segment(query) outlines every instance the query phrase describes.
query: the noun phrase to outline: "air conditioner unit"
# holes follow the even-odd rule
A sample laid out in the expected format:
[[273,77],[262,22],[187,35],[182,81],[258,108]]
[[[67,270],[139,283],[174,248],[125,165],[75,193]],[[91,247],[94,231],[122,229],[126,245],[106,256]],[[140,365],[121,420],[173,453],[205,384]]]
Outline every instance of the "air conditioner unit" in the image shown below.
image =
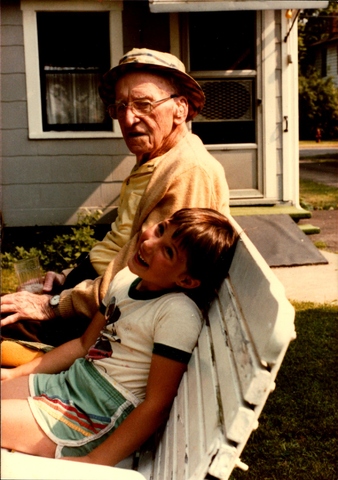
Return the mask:
[[206,101],[203,109],[197,117],[195,117],[194,122],[210,122],[243,121],[250,121],[254,119],[253,108],[253,91],[254,79],[206,79],[200,80],[195,78],[201,86],[206,97]]

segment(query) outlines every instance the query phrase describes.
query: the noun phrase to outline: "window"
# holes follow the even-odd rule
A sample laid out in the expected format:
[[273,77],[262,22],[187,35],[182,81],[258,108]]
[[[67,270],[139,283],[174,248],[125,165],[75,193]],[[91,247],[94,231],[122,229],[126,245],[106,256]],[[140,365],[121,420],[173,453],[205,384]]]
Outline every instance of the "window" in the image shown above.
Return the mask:
[[189,14],[189,58],[190,72],[200,84],[206,96],[206,102],[202,111],[192,122],[192,131],[199,135],[205,144],[256,143],[255,102],[256,80],[256,54],[255,11],[246,12],[213,12],[193,13]]
[[122,54],[122,2],[77,1],[53,2],[22,0],[26,73],[29,135],[30,138],[79,138],[122,137],[117,121],[112,121],[106,113],[98,92],[99,79],[112,65],[117,63]]
[[43,127],[43,131],[60,130],[111,130],[111,122],[98,95],[98,86],[100,78],[110,67],[109,37],[109,12],[37,12],[37,19],[40,74],[41,96]]

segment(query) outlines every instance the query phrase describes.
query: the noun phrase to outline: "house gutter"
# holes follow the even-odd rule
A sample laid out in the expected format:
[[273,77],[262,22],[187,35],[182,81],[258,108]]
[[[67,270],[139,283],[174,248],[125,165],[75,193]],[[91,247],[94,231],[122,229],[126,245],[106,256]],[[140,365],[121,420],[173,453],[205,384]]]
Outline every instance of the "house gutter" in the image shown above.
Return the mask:
[[176,12],[194,12],[229,11],[254,10],[273,10],[296,9],[319,9],[326,8],[330,2],[326,0],[247,0],[208,0],[204,1],[200,0],[149,0],[150,11],[153,13]]

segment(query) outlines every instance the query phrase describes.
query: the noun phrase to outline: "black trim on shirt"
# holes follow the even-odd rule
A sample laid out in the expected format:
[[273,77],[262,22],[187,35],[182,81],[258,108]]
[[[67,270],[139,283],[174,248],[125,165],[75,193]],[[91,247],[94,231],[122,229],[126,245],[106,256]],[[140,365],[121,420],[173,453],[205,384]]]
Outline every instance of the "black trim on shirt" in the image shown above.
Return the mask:
[[[162,296],[168,293],[172,293],[174,290],[159,290],[153,291],[137,290],[137,285],[143,280],[138,277],[131,284],[129,288],[128,294],[131,299],[136,300],[151,300]],[[101,301],[99,308],[100,314],[101,312],[104,316],[106,312],[106,305]]]
[[177,361],[181,363],[188,364],[191,357],[191,353],[177,349],[173,347],[159,343],[154,343],[153,351],[152,353],[171,359]]
[[129,297],[135,300],[149,300],[161,297],[165,294],[174,292],[171,290],[137,290],[137,288],[138,284],[143,280],[139,277],[134,280],[130,286],[128,293]]

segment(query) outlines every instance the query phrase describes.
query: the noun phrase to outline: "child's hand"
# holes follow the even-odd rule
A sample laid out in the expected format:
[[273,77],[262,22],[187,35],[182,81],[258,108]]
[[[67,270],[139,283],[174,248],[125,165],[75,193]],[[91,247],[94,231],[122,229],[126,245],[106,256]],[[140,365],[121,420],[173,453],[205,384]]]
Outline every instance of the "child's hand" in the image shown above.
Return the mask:
[[1,368],[1,381],[9,380],[13,378],[14,378],[13,373],[13,369],[3,368]]

